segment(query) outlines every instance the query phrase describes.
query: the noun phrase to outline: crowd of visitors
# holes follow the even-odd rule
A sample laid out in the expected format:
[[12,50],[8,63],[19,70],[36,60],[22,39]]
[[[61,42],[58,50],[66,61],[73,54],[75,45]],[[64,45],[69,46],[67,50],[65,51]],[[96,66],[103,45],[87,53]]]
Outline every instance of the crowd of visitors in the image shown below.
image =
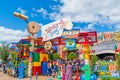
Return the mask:
[[64,60],[60,59],[62,60],[54,60],[53,62],[49,61],[48,60],[47,70],[47,74],[45,75],[51,75],[49,76],[57,77],[58,69],[60,69],[62,77],[63,76],[65,76],[66,79],[64,80],[72,80],[72,77],[76,75],[76,71],[78,68],[79,72],[79,76],[83,74],[83,71],[81,69],[84,65],[84,60],[77,59],[71,60]]

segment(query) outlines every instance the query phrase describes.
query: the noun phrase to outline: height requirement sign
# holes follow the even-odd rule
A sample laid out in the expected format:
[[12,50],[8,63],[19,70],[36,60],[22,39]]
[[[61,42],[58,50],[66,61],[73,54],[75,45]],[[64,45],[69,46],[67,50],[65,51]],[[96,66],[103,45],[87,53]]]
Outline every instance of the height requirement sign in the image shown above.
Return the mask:
[[44,26],[42,26],[42,33],[43,41],[48,41],[46,40],[54,39],[54,38],[62,36],[63,30],[64,28],[70,30],[72,29],[72,23],[70,18],[68,17],[66,18],[64,18],[60,20],[54,22],[46,25]]

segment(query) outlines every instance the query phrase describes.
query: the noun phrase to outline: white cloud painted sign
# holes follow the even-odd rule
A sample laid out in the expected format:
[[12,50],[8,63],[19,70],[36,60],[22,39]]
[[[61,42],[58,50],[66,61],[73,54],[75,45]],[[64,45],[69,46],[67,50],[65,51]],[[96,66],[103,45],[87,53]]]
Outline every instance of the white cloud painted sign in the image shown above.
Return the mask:
[[48,41],[46,40],[54,39],[54,38],[62,36],[63,30],[64,28],[70,30],[72,29],[72,23],[70,17],[65,17],[67,18],[64,18],[60,20],[54,22],[46,25],[44,26],[42,26],[42,33],[43,41]]

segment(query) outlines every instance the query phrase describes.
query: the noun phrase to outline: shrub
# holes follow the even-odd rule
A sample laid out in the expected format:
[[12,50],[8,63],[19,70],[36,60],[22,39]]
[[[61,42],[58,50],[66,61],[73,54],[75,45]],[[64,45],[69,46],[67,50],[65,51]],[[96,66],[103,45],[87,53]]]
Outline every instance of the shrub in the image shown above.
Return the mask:
[[67,58],[69,59],[67,60],[74,60],[72,59],[76,58],[76,53],[72,52],[70,52]]
[[2,61],[3,64],[6,63],[7,59],[8,59],[9,53],[8,47],[4,46],[2,47],[0,47],[0,51],[1,55],[0,53]]
[[17,66],[16,55],[17,53],[14,51],[11,52],[12,58],[12,64],[15,66]]
[[120,71],[120,52],[118,55],[118,68]]
[[28,59],[24,60],[24,63],[28,68],[29,62]]
[[114,61],[111,62],[103,60],[98,60],[98,62],[101,70],[102,65],[103,66],[107,66],[107,70],[108,70],[108,66],[112,64],[115,65],[117,63]]
[[119,76],[118,78],[116,77],[103,77],[105,78],[101,78],[101,80],[120,80]]
[[54,59],[54,57],[52,53],[48,54],[48,56],[49,60],[53,61]]
[[103,60],[98,60],[100,66],[107,66],[111,64],[115,64],[114,65],[117,63],[114,61],[111,62]]
[[54,59],[60,59],[59,55],[57,54],[59,53],[55,53],[54,55]]
[[95,64],[97,60],[98,59],[96,55],[92,55],[91,58],[91,62],[92,66],[95,65]]

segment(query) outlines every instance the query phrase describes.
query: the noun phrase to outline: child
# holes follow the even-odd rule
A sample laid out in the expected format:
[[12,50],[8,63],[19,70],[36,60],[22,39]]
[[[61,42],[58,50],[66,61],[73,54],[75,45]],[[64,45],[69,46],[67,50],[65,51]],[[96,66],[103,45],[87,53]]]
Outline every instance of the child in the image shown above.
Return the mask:
[[47,68],[47,75],[50,75],[51,77],[52,72],[51,68],[50,63],[48,63]]
[[57,62],[53,63],[53,68],[54,76],[52,77],[56,77],[57,75],[58,68],[56,63]]

